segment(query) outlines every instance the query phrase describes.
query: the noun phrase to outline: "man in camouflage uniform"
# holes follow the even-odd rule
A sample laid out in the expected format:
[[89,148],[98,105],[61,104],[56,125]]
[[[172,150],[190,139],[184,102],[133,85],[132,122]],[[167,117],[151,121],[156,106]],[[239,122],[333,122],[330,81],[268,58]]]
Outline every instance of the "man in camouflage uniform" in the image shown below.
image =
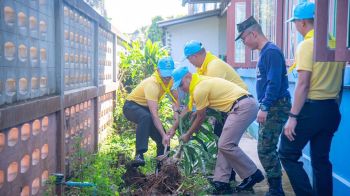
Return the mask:
[[269,186],[269,190],[265,195],[284,195],[281,180],[282,173],[280,161],[277,152],[277,144],[284,125],[288,118],[288,114],[291,107],[290,98],[290,94],[288,90],[288,79],[286,71],[286,65],[283,53],[281,51],[276,45],[268,41],[264,35],[260,26],[255,19],[251,15],[248,19],[237,25],[238,30],[240,34],[236,40],[241,39],[245,45],[253,50],[257,49],[260,53],[257,65],[257,81],[256,88],[258,100],[260,104],[260,109],[257,116],[257,120],[259,124],[258,155],[267,175]]

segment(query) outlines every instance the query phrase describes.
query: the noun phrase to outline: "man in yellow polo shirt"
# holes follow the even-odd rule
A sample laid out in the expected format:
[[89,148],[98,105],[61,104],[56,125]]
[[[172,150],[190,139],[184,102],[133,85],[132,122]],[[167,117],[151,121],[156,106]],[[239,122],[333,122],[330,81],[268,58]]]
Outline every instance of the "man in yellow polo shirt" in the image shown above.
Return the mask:
[[[170,129],[171,135],[166,133],[158,115],[158,102],[167,94],[170,96],[173,102],[177,102],[170,90],[173,83],[171,79],[171,74],[174,69],[174,60],[170,57],[162,57],[158,63],[158,68],[152,76],[145,79],[129,94],[123,107],[124,116],[129,120],[137,124],[136,133],[136,154],[135,159],[131,162],[132,166],[136,167],[145,165],[143,154],[148,150],[148,141],[150,136],[154,140],[157,145],[157,156],[164,154],[164,147],[170,146],[169,145],[170,136],[176,131],[176,124]],[[178,113],[174,113],[175,116]]]
[[[342,83],[342,74],[345,62],[315,62],[313,58],[314,52],[314,22],[315,4],[311,2],[304,2],[296,6],[293,12],[293,17],[288,21],[294,23],[298,32],[303,35],[304,39],[297,47],[295,58],[298,74],[298,79],[294,94],[294,101],[286,124],[280,141],[279,154],[281,162],[287,173],[294,191],[297,196],[307,196],[312,195],[325,196],[329,196],[333,194],[332,170],[332,165],[329,159],[329,153],[333,136],[339,125],[341,117],[336,99],[338,98]],[[313,174],[313,186],[311,186],[310,181],[299,159],[302,155],[302,151],[308,142],[310,142],[310,151],[311,163]],[[332,44],[335,40],[330,40]]]
[[[198,74],[212,77],[216,77],[224,79],[234,83],[246,90],[248,90],[247,86],[236,71],[227,63],[220,59],[204,48],[201,42],[195,40],[191,40],[185,44],[184,49],[184,54],[188,61],[197,68]],[[219,137],[220,137],[223,127],[225,121],[227,117],[226,113],[221,112],[222,120],[216,120],[214,127],[214,133]],[[235,180],[235,173],[233,170],[229,181]]]
[[236,188],[240,190],[242,186],[246,189],[253,187],[256,183],[261,182],[264,178],[261,172],[254,163],[242,150],[238,145],[243,134],[248,127],[256,118],[258,107],[256,100],[250,95],[248,91],[231,82],[220,78],[205,76],[201,76],[197,73],[191,74],[187,67],[181,67],[174,70],[172,76],[174,80],[173,89],[174,90],[180,87],[183,91],[190,94],[190,99],[188,107],[190,111],[193,103],[195,103],[197,113],[196,117],[188,131],[180,137],[184,142],[188,142],[191,136],[201,125],[205,119],[207,108],[211,108],[228,114],[227,120],[225,121],[223,130],[218,142],[218,153],[214,175],[213,184],[215,189],[213,194],[231,194],[233,191],[229,184],[229,180],[232,168],[236,171],[241,178],[245,180]]
[[247,86],[240,77],[237,73],[231,66],[208,51],[206,51],[201,42],[195,40],[191,40],[185,44],[184,49],[184,54],[188,61],[192,64],[197,68],[197,72],[201,75],[223,78],[224,79],[232,82],[236,84],[242,88],[248,90]]

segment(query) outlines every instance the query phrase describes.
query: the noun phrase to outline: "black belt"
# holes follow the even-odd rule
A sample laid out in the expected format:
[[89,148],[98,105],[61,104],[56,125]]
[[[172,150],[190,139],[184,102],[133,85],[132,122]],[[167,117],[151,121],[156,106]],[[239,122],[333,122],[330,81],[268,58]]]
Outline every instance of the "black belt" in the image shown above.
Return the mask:
[[318,100],[311,99],[307,99],[306,98],[305,103],[336,103],[336,99],[332,99]]
[[229,111],[230,112],[238,102],[246,98],[253,98],[253,95],[247,94],[249,95],[244,95],[240,97],[236,100],[234,101]]

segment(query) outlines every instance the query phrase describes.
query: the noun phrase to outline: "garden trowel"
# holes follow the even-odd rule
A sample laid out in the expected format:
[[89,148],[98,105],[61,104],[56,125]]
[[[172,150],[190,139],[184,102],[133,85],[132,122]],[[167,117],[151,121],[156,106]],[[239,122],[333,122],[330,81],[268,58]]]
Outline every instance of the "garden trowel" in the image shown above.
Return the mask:
[[167,147],[169,146],[165,145],[164,151],[163,155],[160,155],[156,157],[156,161],[157,163],[155,172],[156,176],[157,177],[160,170],[162,164],[161,162],[166,158],[169,153],[168,151],[167,153]]

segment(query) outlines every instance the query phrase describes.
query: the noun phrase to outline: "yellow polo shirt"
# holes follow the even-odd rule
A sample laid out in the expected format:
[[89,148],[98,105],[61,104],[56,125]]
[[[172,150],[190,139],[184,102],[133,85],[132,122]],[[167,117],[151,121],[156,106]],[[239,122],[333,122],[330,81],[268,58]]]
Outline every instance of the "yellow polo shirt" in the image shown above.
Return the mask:
[[206,57],[203,63],[202,67],[207,65],[207,68],[203,74],[203,75],[213,77],[218,77],[232,82],[236,84],[246,90],[248,90],[247,86],[237,73],[230,65],[218,58],[210,58],[211,54],[213,56],[215,56],[208,52],[207,51]]
[[[147,104],[147,100],[155,101],[158,102],[158,101],[162,95],[163,95],[164,91],[161,86],[157,81],[157,79],[153,76],[152,76],[145,79],[138,85],[136,87],[127,97],[126,99],[130,101],[133,101],[139,104],[144,106],[148,106]],[[170,82],[172,83],[172,79]]]
[[[314,48],[314,30],[310,30],[306,35],[304,39],[298,46],[295,57],[296,65],[297,65],[296,69],[298,70],[308,71],[312,72],[311,78],[310,89],[308,94],[308,98],[316,100],[333,99],[337,98],[339,92],[341,87],[342,77],[342,73],[346,62],[316,62],[313,60]],[[335,49],[335,40],[330,40],[330,47]]]
[[200,76],[200,82],[194,87],[193,98],[196,105],[197,111],[207,107],[220,111],[224,112],[228,112],[232,106],[233,102],[243,95],[249,94],[248,91],[242,88],[236,84],[220,78],[204,76]]

